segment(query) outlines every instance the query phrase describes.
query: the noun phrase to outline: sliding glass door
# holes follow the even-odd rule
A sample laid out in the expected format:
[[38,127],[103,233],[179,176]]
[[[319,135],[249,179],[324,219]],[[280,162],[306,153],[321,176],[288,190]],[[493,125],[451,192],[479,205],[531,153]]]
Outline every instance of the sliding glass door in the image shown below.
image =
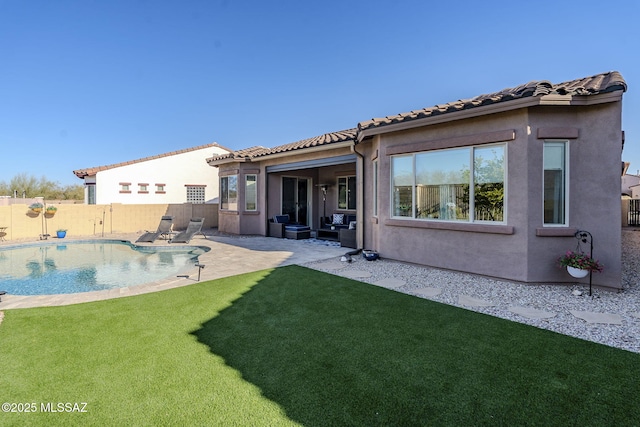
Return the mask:
[[290,221],[300,224],[308,225],[308,221],[309,185],[310,181],[308,178],[290,177],[282,177],[282,206],[281,213],[289,215]]

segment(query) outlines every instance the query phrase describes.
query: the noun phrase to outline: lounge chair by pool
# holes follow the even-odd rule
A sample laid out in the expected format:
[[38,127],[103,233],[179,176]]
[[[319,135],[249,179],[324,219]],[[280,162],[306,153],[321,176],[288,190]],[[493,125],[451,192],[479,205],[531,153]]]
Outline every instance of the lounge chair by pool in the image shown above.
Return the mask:
[[168,243],[188,243],[194,235],[199,233],[204,235],[201,230],[204,222],[204,218],[191,218],[186,230],[180,232],[173,237]]
[[147,231],[136,240],[136,242],[148,242],[153,243],[158,237],[162,235],[166,239],[170,235],[173,223],[173,216],[162,216],[159,226],[155,232]]

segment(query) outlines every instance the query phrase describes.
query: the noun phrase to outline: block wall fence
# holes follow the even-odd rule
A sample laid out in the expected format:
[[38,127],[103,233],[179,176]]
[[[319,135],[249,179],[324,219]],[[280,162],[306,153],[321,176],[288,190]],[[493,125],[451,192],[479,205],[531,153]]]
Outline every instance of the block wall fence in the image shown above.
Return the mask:
[[146,230],[156,230],[163,215],[172,215],[174,219],[173,230],[185,230],[190,218],[200,217],[205,218],[203,229],[218,227],[218,204],[161,204],[143,205],[121,204],[100,205],[68,204],[48,204],[55,206],[57,210],[56,214],[38,213],[32,212],[27,204],[14,204],[7,206],[0,206],[0,227],[7,227],[3,236],[6,241],[16,240],[33,239],[39,240],[41,235],[48,234],[55,237],[57,229],[67,229],[67,236],[107,236],[117,233],[134,233]]

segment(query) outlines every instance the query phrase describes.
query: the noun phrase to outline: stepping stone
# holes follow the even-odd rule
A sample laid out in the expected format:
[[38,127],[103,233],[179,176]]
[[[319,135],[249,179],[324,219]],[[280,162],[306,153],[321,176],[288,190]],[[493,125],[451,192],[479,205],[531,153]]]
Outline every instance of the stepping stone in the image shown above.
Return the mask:
[[374,285],[380,286],[388,288],[397,288],[406,284],[406,282],[402,280],[393,278],[386,278],[388,279],[383,279],[374,283]]
[[412,292],[419,296],[426,297],[434,297],[438,295],[442,292],[442,288],[428,287],[424,287],[426,288],[421,288],[410,291]]
[[636,313],[631,313],[632,316],[638,318],[640,318],[640,312],[634,312]]
[[349,271],[345,272],[341,275],[348,278],[367,278],[372,276],[371,272],[358,270],[352,270],[354,271]]
[[487,307],[494,306],[494,304],[488,301],[472,297],[465,295],[459,295],[458,302],[460,305],[478,307]]
[[556,313],[548,312],[542,310],[538,310],[530,307],[517,306],[509,307],[509,311],[516,314],[529,318],[534,319],[541,319],[550,318],[556,316]]
[[608,313],[598,313],[594,312],[582,311],[570,310],[571,314],[576,317],[584,320],[589,323],[619,324],[623,323],[620,315]]

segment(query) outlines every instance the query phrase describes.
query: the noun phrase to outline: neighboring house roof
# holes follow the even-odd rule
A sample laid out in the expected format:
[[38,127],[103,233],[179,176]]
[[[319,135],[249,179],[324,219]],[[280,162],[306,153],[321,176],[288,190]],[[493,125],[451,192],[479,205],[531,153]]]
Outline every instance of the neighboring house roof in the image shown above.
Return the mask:
[[461,100],[400,114],[374,119],[358,123],[358,132],[395,124],[474,108],[528,97],[540,97],[551,94],[577,96],[594,95],[622,90],[626,91],[627,85],[620,73],[616,71],[609,72],[557,84],[553,84],[547,81],[534,81],[512,88],[508,88],[494,93],[482,95],[469,99]]
[[74,170],[73,172],[77,177],[82,179],[88,176],[96,175],[98,172],[115,168],[134,164],[156,159],[167,157],[203,149],[217,147],[230,151],[230,150],[216,143],[207,144],[185,149],[143,158],[109,165],[93,167],[85,169]]
[[353,140],[360,141],[367,135],[378,133],[378,129],[390,125],[452,113],[514,100],[552,95],[583,96],[600,94],[627,90],[627,85],[620,73],[616,71],[609,72],[557,84],[546,81],[534,81],[512,88],[508,88],[494,93],[482,95],[469,99],[461,100],[400,114],[360,122],[357,128],[328,133],[293,143],[283,145],[272,148],[256,147],[235,151],[231,153],[217,156],[207,159],[208,163],[212,166],[235,161],[250,161],[261,157],[315,147],[326,146],[333,143]]
[[234,152],[213,157],[206,160],[210,165],[215,164],[225,163],[229,161],[250,161],[253,159],[275,154],[290,152],[296,150],[322,146],[326,146],[337,143],[355,140],[357,128],[355,128],[333,132],[295,142],[274,147],[270,149],[264,147],[258,146],[240,150]]

